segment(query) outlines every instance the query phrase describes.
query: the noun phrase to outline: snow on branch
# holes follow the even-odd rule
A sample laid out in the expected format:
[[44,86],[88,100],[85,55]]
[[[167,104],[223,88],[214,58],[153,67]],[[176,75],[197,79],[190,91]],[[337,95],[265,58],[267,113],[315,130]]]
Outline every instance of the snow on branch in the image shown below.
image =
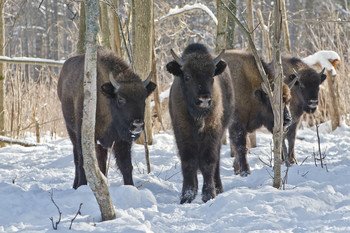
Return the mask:
[[15,139],[3,136],[0,136],[0,141],[3,142],[11,144],[17,144],[25,147],[40,146],[45,146],[49,148],[49,149],[53,149],[55,147],[52,145],[48,144],[38,143],[30,142],[18,139]]
[[306,57],[302,59],[303,62],[310,66],[312,66],[318,64],[323,68],[324,68],[328,71],[331,71],[333,76],[335,76],[337,74],[336,69],[337,66],[340,62],[340,58],[338,54],[336,52],[332,51],[331,51],[322,50],[317,52],[312,55]]
[[187,4],[181,8],[180,9],[177,5],[175,8],[169,10],[168,14],[165,15],[155,20],[155,23],[159,23],[169,17],[171,17],[182,14],[189,11],[199,10],[203,11],[210,16],[210,17],[214,22],[217,26],[218,22],[218,21],[215,15],[214,14],[208,7],[203,4],[199,3],[194,3],[196,4],[189,5]]
[[39,58],[21,57],[14,57],[0,56],[0,62],[10,63],[17,64],[25,64],[42,65],[53,66],[57,66],[59,67],[63,65],[64,61],[65,60],[59,60],[43,59]]

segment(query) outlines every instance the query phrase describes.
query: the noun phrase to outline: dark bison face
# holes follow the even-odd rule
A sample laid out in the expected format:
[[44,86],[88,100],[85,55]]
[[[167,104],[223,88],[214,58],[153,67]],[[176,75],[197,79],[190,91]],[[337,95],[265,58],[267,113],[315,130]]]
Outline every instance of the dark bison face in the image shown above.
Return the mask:
[[186,55],[182,58],[179,57],[171,50],[174,60],[170,62],[166,65],[167,70],[174,75],[180,77],[181,83],[182,92],[184,96],[189,110],[196,112],[195,115],[204,113],[209,112],[212,102],[212,92],[214,80],[214,76],[221,74],[226,68],[226,63],[220,59],[224,52],[223,50],[219,56],[213,59],[209,53],[193,53]]
[[[306,69],[299,73],[300,77],[298,81],[296,81],[292,91],[296,93],[296,103],[298,106],[302,106],[303,111],[309,113],[313,113],[316,111],[318,104],[318,99],[319,87],[322,82],[326,79],[326,75],[324,73],[324,69],[319,73],[315,72],[315,70],[311,69]],[[292,79],[294,79],[295,75],[288,76],[288,83]]]
[[150,81],[151,75],[143,82],[139,81],[125,81],[118,83],[110,72],[110,82],[106,83],[101,86],[102,92],[111,101],[109,106],[112,118],[112,126],[117,132],[120,138],[126,141],[131,141],[137,139],[142,131],[144,127],[144,121],[145,101],[148,96],[154,91],[156,84]]
[[[267,129],[271,132],[273,131],[274,121],[274,116],[270,100],[267,94],[261,89],[257,89],[255,92],[255,97],[257,98],[261,105],[260,106],[260,117],[264,123],[263,123]],[[283,112],[283,126],[285,131],[291,124],[292,120],[291,114],[289,108],[291,98],[290,91],[289,87],[285,84],[283,84],[282,95],[282,100],[284,105]]]

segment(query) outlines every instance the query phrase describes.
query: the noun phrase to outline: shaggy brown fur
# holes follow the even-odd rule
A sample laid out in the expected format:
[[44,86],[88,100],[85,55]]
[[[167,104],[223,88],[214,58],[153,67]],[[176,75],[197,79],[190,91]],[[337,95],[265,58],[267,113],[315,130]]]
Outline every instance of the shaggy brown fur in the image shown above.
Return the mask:
[[[235,159],[234,166],[235,174],[239,174],[242,176],[246,176],[251,173],[247,157],[247,133],[251,133],[262,126],[264,126],[272,133],[274,123],[274,119],[271,105],[267,94],[262,91],[261,86],[263,81],[256,65],[253,55],[247,52],[235,50],[230,50],[225,52],[223,57],[229,67],[231,74],[234,91],[235,103],[235,108],[233,116],[233,122],[229,130],[230,135],[230,139],[234,149]],[[283,100],[286,105],[288,105],[290,98],[290,92],[288,86],[283,84]],[[288,107],[284,107],[284,126],[288,125],[291,121]],[[264,68],[268,76],[269,80],[273,80],[274,74],[272,70],[263,62]]]
[[[220,175],[220,156],[221,140],[224,132],[230,123],[233,106],[233,92],[229,71],[225,71],[226,63],[221,60],[216,65],[213,61],[213,57],[208,52],[205,46],[201,44],[191,44],[185,50],[181,58],[184,62],[183,66],[179,65],[175,60],[167,64],[167,70],[175,76],[171,89],[169,99],[169,109],[177,145],[181,160],[183,179],[183,185],[181,199],[181,203],[191,202],[196,196],[198,189],[197,171],[200,170],[203,176],[202,200],[205,202],[214,197],[223,191]],[[207,104],[203,105],[201,98],[206,100]]]
[[[146,87],[137,74],[135,74],[125,62],[111,51],[105,48],[99,47],[97,53],[97,96],[96,119],[95,131],[96,147],[96,152],[100,170],[105,174],[106,170],[107,148],[111,148],[114,141],[115,143],[113,149],[118,165],[123,175],[124,183],[132,185],[132,169],[130,149],[133,140],[138,137],[143,125],[145,102],[146,97],[155,89],[155,84],[150,81]],[[60,73],[57,90],[59,98],[62,104],[62,110],[68,132],[73,145],[75,168],[75,177],[73,188],[76,188],[87,183],[83,166],[83,159],[81,145],[81,128],[83,112],[83,93],[84,65],[85,55],[80,55],[68,59],[64,64]],[[118,90],[111,83],[109,77],[110,73],[119,84]]]

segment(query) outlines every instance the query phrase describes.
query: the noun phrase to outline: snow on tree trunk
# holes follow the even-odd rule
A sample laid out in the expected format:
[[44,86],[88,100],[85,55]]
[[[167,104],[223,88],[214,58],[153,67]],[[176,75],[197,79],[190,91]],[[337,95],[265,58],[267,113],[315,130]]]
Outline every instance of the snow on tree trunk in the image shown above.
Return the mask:
[[[143,79],[147,78],[152,68],[153,30],[153,0],[137,0],[133,6],[133,30],[134,34],[133,51],[134,64],[135,72]],[[152,130],[151,107],[151,99],[147,98],[146,102],[145,115],[145,130],[147,136],[148,144],[152,144]],[[139,142],[143,144],[143,136],[141,136]]]
[[102,217],[102,221],[110,220],[116,217],[114,208],[108,188],[106,183],[100,172],[97,162],[95,151],[95,121],[96,113],[97,91],[97,70],[96,66],[97,58],[97,49],[96,36],[98,32],[98,22],[99,6],[97,0],[86,0],[86,26],[87,24],[86,33],[86,49],[84,73],[84,102],[82,128],[82,149],[85,173],[86,175],[87,181],[95,196],[99,205]]
[[[5,135],[5,81],[4,68],[5,64],[4,63],[0,63],[0,135]],[[4,46],[5,38],[5,29],[4,14],[4,10],[5,0],[0,0],[0,56],[4,56],[5,54]],[[5,145],[5,143],[1,142],[0,143],[0,147],[6,146]]]
[[272,105],[274,117],[273,139],[274,145],[274,170],[273,187],[280,188],[282,184],[281,171],[282,158],[281,154],[282,152],[283,128],[283,116],[282,87],[282,80],[283,80],[281,56],[281,39],[282,19],[281,0],[276,0],[275,3],[274,8],[273,43],[273,58],[275,74],[274,83],[274,88],[273,92]]

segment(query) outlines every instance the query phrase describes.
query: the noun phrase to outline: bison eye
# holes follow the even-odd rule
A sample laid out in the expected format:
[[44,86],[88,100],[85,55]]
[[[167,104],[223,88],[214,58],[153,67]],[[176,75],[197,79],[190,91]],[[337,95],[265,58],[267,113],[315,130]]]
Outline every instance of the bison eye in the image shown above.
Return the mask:
[[124,105],[126,103],[126,99],[121,97],[117,97],[119,98],[117,100],[119,105]]
[[186,75],[184,75],[184,79],[185,81],[189,81],[190,80],[190,76]]

